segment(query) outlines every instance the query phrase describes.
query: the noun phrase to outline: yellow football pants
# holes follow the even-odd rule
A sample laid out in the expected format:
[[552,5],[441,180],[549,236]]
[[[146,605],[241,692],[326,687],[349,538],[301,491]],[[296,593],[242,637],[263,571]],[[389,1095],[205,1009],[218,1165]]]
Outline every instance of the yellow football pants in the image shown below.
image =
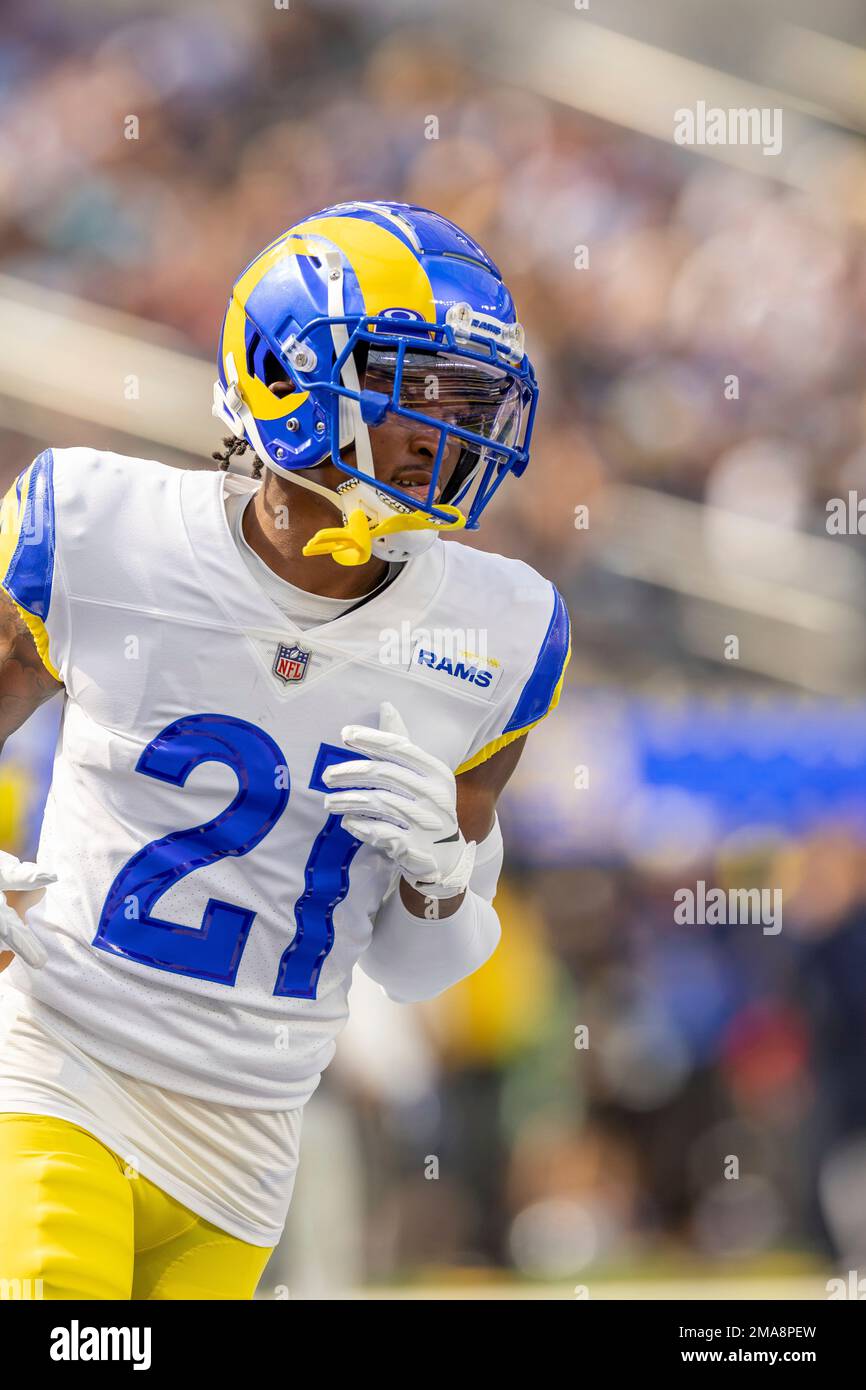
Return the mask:
[[79,1300],[250,1300],[272,1250],[245,1242],[215,1227],[141,1176],[128,1176],[119,1156],[84,1129],[63,1119],[25,1114],[0,1114],[0,1298],[34,1297]]

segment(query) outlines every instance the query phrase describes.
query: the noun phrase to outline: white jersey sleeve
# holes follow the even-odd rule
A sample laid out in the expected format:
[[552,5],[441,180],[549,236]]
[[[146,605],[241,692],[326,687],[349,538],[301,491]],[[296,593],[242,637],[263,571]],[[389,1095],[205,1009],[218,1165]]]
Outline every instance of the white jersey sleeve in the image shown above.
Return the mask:
[[[522,561],[477,551],[453,543],[448,547],[453,587],[460,610],[474,613],[469,640],[483,648],[473,689],[489,697],[480,707],[469,745],[455,770],[458,775],[469,771],[530,730],[557,707],[571,652],[570,622],[566,606],[555,586]],[[489,685],[480,684],[489,677]]]

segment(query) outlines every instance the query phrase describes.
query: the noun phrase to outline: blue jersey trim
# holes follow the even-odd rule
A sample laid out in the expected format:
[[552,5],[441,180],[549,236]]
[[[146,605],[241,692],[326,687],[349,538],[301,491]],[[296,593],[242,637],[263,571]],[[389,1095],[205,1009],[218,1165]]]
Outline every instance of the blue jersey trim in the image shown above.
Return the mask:
[[569,650],[570,628],[568,614],[563,601],[555,587],[553,612],[533,670],[524,686],[514,712],[502,732],[506,734],[521,729],[538,721],[548,712],[565,666]]
[[[53,452],[49,449],[39,455],[30,468],[27,493],[24,503],[17,544],[3,581],[3,586],[20,606],[44,621],[48,614],[51,599],[55,549],[55,523],[53,481]],[[18,493],[20,499],[20,479]]]

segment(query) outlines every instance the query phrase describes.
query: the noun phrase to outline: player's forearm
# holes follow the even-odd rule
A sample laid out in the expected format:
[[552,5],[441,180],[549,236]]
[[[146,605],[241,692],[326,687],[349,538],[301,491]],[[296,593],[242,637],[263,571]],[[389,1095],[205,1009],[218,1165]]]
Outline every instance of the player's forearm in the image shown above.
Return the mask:
[[470,890],[465,894],[459,910],[449,918],[431,921],[414,917],[404,905],[398,893],[392,894],[380,910],[372,943],[360,962],[366,974],[379,983],[391,999],[401,1003],[416,1002],[434,997],[475,971],[493,954],[500,937],[499,921],[492,905]]
[[[420,891],[412,886],[405,878],[401,878],[398,890],[403,903],[408,912],[416,918],[429,919],[431,900],[423,895]],[[440,919],[444,919],[456,914],[463,902],[466,895],[464,892],[453,897],[436,900],[438,904],[437,912]]]
[[391,894],[378,913],[371,945],[359,962],[366,973],[396,1002],[415,1002],[433,997],[475,971],[491,957],[500,939],[500,923],[492,904],[502,860],[502,843],[498,820],[487,838],[479,845],[469,889],[460,897],[459,904],[447,917],[442,908],[453,900],[433,900],[440,914],[438,918],[416,916],[406,905],[398,891]]

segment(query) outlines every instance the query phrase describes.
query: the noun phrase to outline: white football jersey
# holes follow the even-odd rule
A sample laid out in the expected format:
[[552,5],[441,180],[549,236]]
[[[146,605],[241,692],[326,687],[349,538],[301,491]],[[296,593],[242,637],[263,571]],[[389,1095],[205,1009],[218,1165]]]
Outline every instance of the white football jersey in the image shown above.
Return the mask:
[[137,1079],[217,1104],[278,1111],[304,1104],[333,1055],[355,963],[370,943],[377,911],[399,873],[385,856],[354,839],[324,808],[322,770],[355,755],[341,745],[341,728],[349,722],[378,725],[380,702],[390,700],[403,716],[412,738],[458,772],[473,767],[542,718],[557,701],[569,645],[567,614],[553,586],[521,562],[438,540],[368,601],[317,627],[301,629],[288,620],[250,573],[230,533],[223,492],[259,486],[221,472],[180,470],[155,462],[79,448],[44,452],[8,491],[0,517],[0,581],[27,621],[45,663],[65,683],[64,710],[37,858],[59,878],[28,913],[28,923],[47,948],[48,964],[38,971],[15,959],[8,981],[50,1011],[51,1027],[89,1055]]

